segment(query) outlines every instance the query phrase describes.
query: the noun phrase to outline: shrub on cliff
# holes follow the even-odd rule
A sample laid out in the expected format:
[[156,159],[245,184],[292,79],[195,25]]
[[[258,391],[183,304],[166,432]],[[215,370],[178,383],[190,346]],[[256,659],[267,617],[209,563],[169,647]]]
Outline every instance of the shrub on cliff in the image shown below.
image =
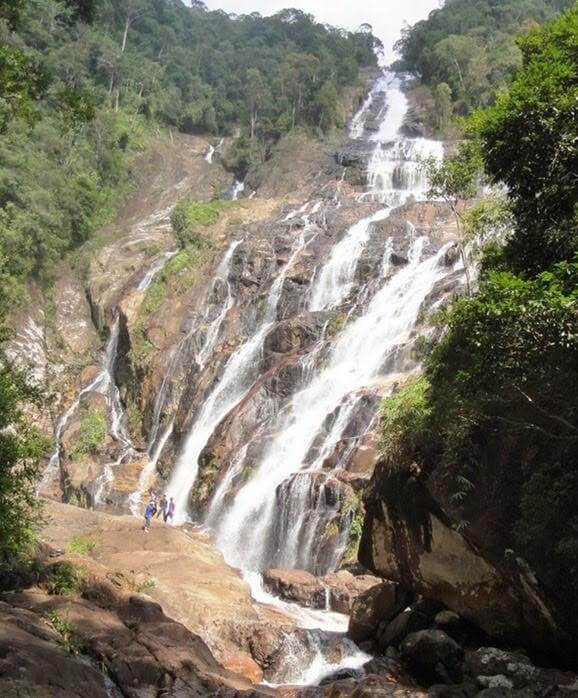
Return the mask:
[[98,453],[106,439],[108,429],[106,417],[101,410],[92,408],[86,411],[83,416],[79,428],[77,438],[71,453],[72,458],[79,458],[85,455]]
[[21,376],[12,370],[4,357],[0,356],[1,365],[0,370],[0,577],[5,569],[10,567],[27,553],[34,541],[40,519],[40,506],[35,490],[38,477],[38,461],[47,452],[48,440],[34,428],[29,425],[21,411],[20,405],[26,400],[35,399],[34,395]]
[[230,202],[218,200],[206,201],[196,201],[188,199],[183,199],[176,204],[171,215],[171,224],[181,247],[185,248],[190,245],[199,248],[203,248],[209,244],[207,239],[203,237],[201,231],[202,227],[215,224],[218,220],[221,213]]

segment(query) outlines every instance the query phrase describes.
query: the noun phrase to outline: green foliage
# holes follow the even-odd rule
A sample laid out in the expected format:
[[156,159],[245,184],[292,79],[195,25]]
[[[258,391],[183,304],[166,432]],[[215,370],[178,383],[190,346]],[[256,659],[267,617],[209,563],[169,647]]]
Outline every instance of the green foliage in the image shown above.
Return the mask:
[[[36,497],[35,488],[39,474],[38,463],[48,450],[50,443],[48,439],[37,430],[29,425],[21,412],[20,405],[26,401],[35,400],[37,396],[26,384],[22,375],[14,372],[4,356],[0,356],[0,560],[0,570],[16,563],[29,552],[35,540],[41,517],[40,503]],[[3,310],[2,294],[0,291],[0,318]],[[4,333],[0,324],[0,335]]]
[[353,517],[349,529],[349,537],[347,547],[344,556],[344,561],[356,562],[358,557],[359,547],[363,531],[364,519],[364,512],[359,510]]
[[382,403],[381,414],[382,437],[380,446],[385,456],[393,462],[410,462],[414,459],[421,444],[427,440],[430,429],[431,408],[428,401],[429,383],[423,375],[410,378],[398,391],[385,398]]
[[442,129],[450,112],[445,87],[442,95],[439,90],[444,85],[449,89],[451,97],[451,111],[465,116],[475,108],[492,104],[501,90],[507,86],[522,63],[522,53],[516,42],[516,36],[536,24],[548,21],[573,4],[573,0],[503,0],[499,2],[492,0],[447,0],[441,7],[431,12],[428,18],[405,30],[398,45],[401,55],[400,68],[417,73],[423,82],[433,90],[436,103],[436,117],[438,128]]
[[315,22],[313,18],[297,10],[286,10],[272,17],[227,15],[221,11],[209,12],[200,2],[189,8],[179,0],[20,0],[0,6],[0,131],[5,130],[0,146],[0,280],[14,301],[20,299],[23,282],[33,275],[49,282],[55,266],[67,253],[82,246],[105,221],[128,188],[130,153],[143,145],[143,135],[167,126],[187,132],[242,133],[229,152],[229,165],[239,173],[264,157],[279,136],[296,125],[319,126],[327,131],[338,119],[334,100],[343,87],[356,83],[359,66],[374,64],[376,40],[367,30],[349,34]]
[[86,410],[81,420],[74,446],[71,452],[72,459],[80,458],[89,454],[97,454],[104,444],[107,434],[107,421],[106,417],[101,410],[94,408]]
[[183,248],[189,245],[200,248],[207,245],[208,241],[199,234],[200,228],[215,224],[218,220],[221,213],[225,208],[234,204],[230,202],[218,200],[207,201],[196,201],[188,199],[183,199],[177,203],[171,215],[171,222],[176,236]]
[[470,272],[465,247],[466,241],[464,233],[462,202],[475,196],[478,189],[478,180],[481,173],[482,159],[478,141],[474,139],[462,141],[459,145],[455,153],[445,158],[440,162],[433,158],[425,160],[424,165],[429,184],[428,197],[432,199],[440,199],[446,202],[450,207],[455,219],[457,228],[457,241],[466,275],[466,286],[468,295],[471,291]]
[[464,232],[464,239],[469,243],[478,239],[481,244],[491,236],[503,243],[512,229],[514,222],[509,199],[505,196],[499,195],[490,195],[465,210],[462,215],[462,220]]
[[94,552],[96,545],[96,541],[92,536],[86,535],[80,535],[72,538],[66,546],[67,552],[78,555],[89,555]]
[[550,25],[532,32],[519,42],[524,56],[524,63],[509,91],[500,98],[494,107],[477,115],[473,126],[482,139],[486,169],[494,179],[507,185],[518,224],[517,233],[511,239],[505,252],[511,267],[525,273],[536,273],[561,259],[572,260],[578,245],[578,224],[576,216],[576,179],[578,116],[576,105],[578,90],[578,5]]
[[20,118],[31,124],[40,118],[36,104],[47,88],[48,79],[46,74],[35,60],[16,47],[8,46],[0,46],[0,133],[5,133],[11,120],[15,118]]
[[531,33],[520,43],[525,61],[510,89],[494,106],[474,117],[473,128],[480,136],[482,153],[489,175],[507,185],[508,196],[484,200],[460,216],[465,240],[497,230],[496,240],[485,249],[478,289],[473,296],[454,300],[440,316],[446,331],[425,360],[426,376],[419,413],[426,421],[415,427],[392,419],[388,412],[384,418],[386,444],[395,437],[393,452],[405,449],[407,459],[415,458],[425,473],[437,471],[434,481],[445,489],[450,513],[498,555],[510,547],[527,559],[559,611],[559,619],[575,640],[576,628],[570,619],[578,612],[578,521],[575,504],[578,497],[578,394],[578,242],[575,229],[575,191],[572,187],[576,158],[576,45],[578,12],[576,7],[553,23]]
[[66,651],[72,654],[79,654],[82,650],[82,646],[77,637],[77,629],[73,622],[69,620],[56,610],[46,613],[45,618],[53,628],[60,635],[60,644]]
[[42,584],[48,593],[52,595],[69,595],[78,593],[81,588],[82,582],[82,574],[78,567],[69,561],[53,563],[46,571]]
[[424,162],[429,184],[428,198],[442,199],[455,208],[460,201],[473,198],[477,192],[477,182],[482,166],[482,160],[479,145],[475,140],[467,140],[460,143],[456,152],[439,162],[434,159],[429,159]]

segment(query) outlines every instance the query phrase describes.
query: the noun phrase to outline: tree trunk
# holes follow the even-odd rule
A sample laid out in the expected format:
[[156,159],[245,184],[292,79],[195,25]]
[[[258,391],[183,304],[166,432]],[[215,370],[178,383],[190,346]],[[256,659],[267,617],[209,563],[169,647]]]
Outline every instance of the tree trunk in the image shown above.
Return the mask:
[[461,221],[460,216],[457,210],[457,206],[451,206],[456,220],[458,244],[460,255],[464,268],[466,287],[466,294],[469,298],[471,295],[471,282],[467,257],[462,236]]
[[130,11],[127,11],[127,15],[126,16],[123,37],[121,49],[121,54],[123,54],[125,50],[127,41],[128,33],[130,27],[131,19],[130,15]]

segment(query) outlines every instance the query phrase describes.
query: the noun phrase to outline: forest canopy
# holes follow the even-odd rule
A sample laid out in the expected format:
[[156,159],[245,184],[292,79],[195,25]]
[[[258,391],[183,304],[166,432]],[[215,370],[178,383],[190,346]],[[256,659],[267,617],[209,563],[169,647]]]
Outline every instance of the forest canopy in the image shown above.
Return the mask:
[[476,108],[493,104],[499,91],[507,87],[522,64],[523,56],[516,38],[534,27],[552,19],[572,5],[574,0],[474,0],[447,0],[442,7],[431,12],[428,18],[406,29],[397,45],[401,56],[397,68],[413,72],[432,90],[436,103],[446,108],[448,103],[455,114],[466,115]]
[[198,1],[188,8],[179,0],[0,0],[0,281],[13,299],[19,297],[23,279],[45,276],[67,252],[83,244],[106,219],[126,191],[129,183],[127,151],[141,146],[149,133],[161,127],[216,135],[241,134],[237,167],[297,125],[327,131],[341,121],[337,102],[342,88],[357,84],[359,67],[375,65],[378,42],[365,27],[355,34],[317,23],[311,16],[290,8],[266,19],[257,14],[236,17],[220,11],[210,12]]

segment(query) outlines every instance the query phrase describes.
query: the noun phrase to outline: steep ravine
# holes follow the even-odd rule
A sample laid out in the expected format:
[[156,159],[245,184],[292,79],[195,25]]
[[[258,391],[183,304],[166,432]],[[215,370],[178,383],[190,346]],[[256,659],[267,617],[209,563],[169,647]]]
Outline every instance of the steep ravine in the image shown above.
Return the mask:
[[[139,511],[142,491],[152,484],[176,497],[178,521],[188,518],[209,524],[229,563],[244,569],[255,596],[278,609],[308,631],[288,636],[292,649],[283,665],[262,666],[265,678],[271,682],[315,683],[335,669],[359,666],[369,658],[339,636],[347,630],[347,616],[324,610],[306,612],[275,600],[263,591],[258,573],[272,567],[297,568],[325,575],[354,560],[363,486],[371,472],[376,410],[380,397],[417,365],[410,348],[418,315],[460,283],[450,250],[451,226],[442,207],[419,203],[426,185],[417,159],[442,152],[441,143],[400,136],[407,107],[399,79],[389,75],[376,81],[369,99],[352,122],[350,137],[326,145],[297,192],[286,192],[286,200],[256,198],[244,201],[203,233],[211,240],[210,252],[191,273],[184,293],[167,278],[164,301],[143,315],[156,274],[171,266],[171,242],[140,273],[123,282],[123,273],[104,276],[115,256],[152,232],[164,235],[171,204],[168,194],[158,209],[133,222],[129,239],[103,250],[91,264],[88,289],[96,324],[111,323],[103,360],[57,427],[61,447],[47,472],[46,484],[56,468],[67,500],[86,505]],[[83,427],[73,416],[85,403],[110,415],[105,456],[80,458],[74,452],[75,430]],[[136,409],[142,416],[142,434],[128,431],[130,411]],[[178,182],[173,191],[186,191],[186,185]],[[217,168],[213,157],[202,161]]]
[[[408,106],[403,77],[387,74],[372,82],[369,95],[350,123],[349,132],[312,145],[296,137],[292,148],[283,142],[279,151],[294,158],[294,175],[284,190],[274,158],[263,166],[255,197],[219,166],[219,144],[196,139],[179,144],[176,167],[162,168],[125,208],[103,246],[91,258],[85,287],[94,326],[107,337],[100,355],[77,375],[73,389],[64,377],[53,383],[64,394],[54,419],[55,447],[40,493],[113,514],[140,514],[149,487],[176,497],[178,524],[198,524],[209,539],[194,531],[190,559],[206,566],[208,579],[180,577],[177,587],[147,563],[144,568],[159,579],[149,592],[165,612],[201,638],[223,666],[267,687],[267,696],[279,684],[314,686],[337,672],[345,683],[303,695],[371,695],[371,676],[365,693],[355,693],[351,679],[381,646],[378,636],[421,594],[455,612],[491,637],[506,640],[526,634],[538,646],[555,631],[546,603],[528,575],[503,570],[470,545],[441,513],[426,512],[433,545],[423,541],[419,516],[416,534],[387,498],[386,477],[375,471],[380,399],[420,367],[414,339],[432,332],[427,315],[464,286],[455,252],[453,223],[444,205],[424,201],[427,184],[419,161],[424,156],[443,157],[443,143],[406,133]],[[169,213],[182,194],[208,200],[216,186],[234,201],[203,233],[207,246],[185,262],[170,232]],[[382,675],[380,696],[399,689],[403,695],[424,695],[417,689],[400,689],[401,669],[372,663],[369,674]],[[224,614],[212,596],[197,596],[194,587],[219,583],[236,594]],[[161,562],[165,551],[140,540],[138,527],[126,524],[127,554],[138,557],[140,544]],[[99,425],[104,418],[104,433],[97,447],[82,450],[78,444]],[[105,518],[82,523],[101,534],[115,525]],[[121,563],[106,550],[96,559],[115,568]],[[182,542],[167,538],[175,565]],[[363,652],[345,635],[352,607],[351,638],[365,643]],[[199,599],[206,604],[203,616],[189,610]],[[368,571],[391,580],[382,585]],[[360,564],[357,554],[364,519]]]

